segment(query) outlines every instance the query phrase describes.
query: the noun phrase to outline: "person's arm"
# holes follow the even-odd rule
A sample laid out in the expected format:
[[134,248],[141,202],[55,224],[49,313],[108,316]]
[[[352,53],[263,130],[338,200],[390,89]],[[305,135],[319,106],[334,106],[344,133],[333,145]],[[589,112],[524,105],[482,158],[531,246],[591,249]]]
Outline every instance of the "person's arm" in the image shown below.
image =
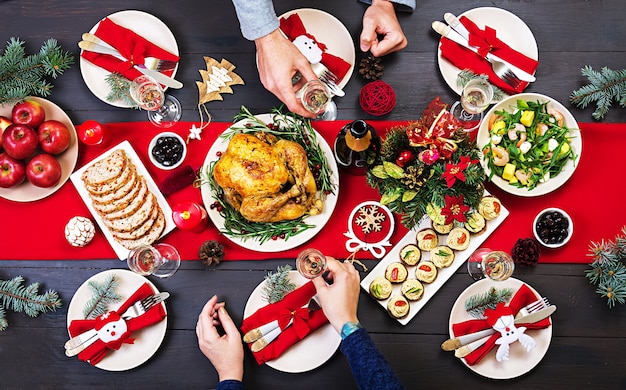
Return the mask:
[[[414,10],[416,6],[416,1],[414,0],[388,0],[395,4],[396,8],[396,10],[410,12],[414,11]],[[371,4],[373,0],[358,0],[361,2],[367,4]]]
[[[213,296],[204,306],[198,318],[196,329],[199,347],[202,352],[210,361],[217,371],[220,383],[217,388],[222,390],[229,389],[243,389],[242,381],[243,377],[243,366],[244,356],[242,340],[238,329],[227,312],[223,303],[217,303],[217,296]],[[224,331],[222,336],[218,331],[216,326],[221,326]]]
[[359,389],[375,389],[398,390],[404,389],[404,387],[395,374],[387,361],[377,348],[369,335],[365,329],[361,328],[354,331],[341,342],[340,349],[347,358],[353,374],[354,378],[358,385]]
[[[398,21],[394,3],[388,0],[372,0],[371,4],[366,10],[363,17],[363,28],[360,37],[360,49],[364,52],[370,51],[375,57],[380,57],[390,53],[404,49],[408,43],[407,39]],[[379,36],[382,36],[382,40],[379,40]]]
[[232,0],[240,25],[240,27],[243,37],[251,41],[253,41],[269,34],[273,31],[279,29],[279,22],[275,12],[272,0]]

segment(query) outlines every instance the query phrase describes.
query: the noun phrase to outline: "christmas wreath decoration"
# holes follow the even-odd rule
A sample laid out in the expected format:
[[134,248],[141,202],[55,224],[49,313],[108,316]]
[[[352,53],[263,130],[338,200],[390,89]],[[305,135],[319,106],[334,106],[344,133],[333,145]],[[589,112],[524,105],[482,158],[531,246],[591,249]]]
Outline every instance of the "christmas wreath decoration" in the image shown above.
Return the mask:
[[402,224],[410,229],[419,224],[425,214],[438,224],[448,224],[456,221],[465,222],[469,214],[476,210],[483,195],[485,174],[480,162],[480,152],[462,129],[460,123],[448,112],[446,104],[437,97],[429,105],[420,119],[403,126],[397,126],[389,130],[381,146],[381,155],[382,163],[369,170],[367,174],[367,182],[381,194],[381,203],[388,206],[392,211],[402,215]]

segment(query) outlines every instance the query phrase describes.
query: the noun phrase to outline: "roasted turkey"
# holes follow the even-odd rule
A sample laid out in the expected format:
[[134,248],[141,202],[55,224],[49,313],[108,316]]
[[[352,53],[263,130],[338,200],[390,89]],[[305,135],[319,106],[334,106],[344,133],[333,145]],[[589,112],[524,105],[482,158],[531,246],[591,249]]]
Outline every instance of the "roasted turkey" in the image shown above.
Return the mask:
[[322,209],[322,202],[317,196],[317,187],[313,176],[308,166],[308,160],[304,148],[296,142],[280,139],[269,133],[258,132],[253,134],[238,133],[232,137],[227,148],[215,166],[213,174],[216,181],[223,190],[227,202],[239,211],[243,217],[252,222],[275,222],[295,219],[307,214],[319,214]]

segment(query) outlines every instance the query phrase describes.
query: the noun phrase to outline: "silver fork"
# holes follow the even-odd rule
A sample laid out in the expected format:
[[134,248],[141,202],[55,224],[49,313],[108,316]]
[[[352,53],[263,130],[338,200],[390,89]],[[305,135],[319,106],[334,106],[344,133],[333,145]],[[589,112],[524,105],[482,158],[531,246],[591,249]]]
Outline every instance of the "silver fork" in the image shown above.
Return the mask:
[[549,302],[547,297],[542,297],[542,298],[537,300],[537,301],[531,303],[521,309],[518,313],[516,317],[520,317],[525,316],[551,306]]
[[334,95],[341,97],[345,96],[345,92],[338,86],[339,78],[324,65],[321,63],[317,63],[311,65],[314,72],[322,82],[326,84]]
[[162,302],[169,297],[169,293],[163,291],[162,293],[151,295],[147,297],[142,300],[137,302],[128,308],[121,317],[125,320],[137,317],[143,314],[150,309],[156,305]]
[[[84,33],[82,36],[83,40],[79,42],[78,46],[83,50],[112,55],[123,61],[129,61],[119,51],[102,40],[93,34],[89,33]],[[172,70],[176,67],[177,63],[173,61],[159,59],[155,57],[144,57],[144,64],[136,64],[140,66],[144,66],[149,69],[161,72]]]

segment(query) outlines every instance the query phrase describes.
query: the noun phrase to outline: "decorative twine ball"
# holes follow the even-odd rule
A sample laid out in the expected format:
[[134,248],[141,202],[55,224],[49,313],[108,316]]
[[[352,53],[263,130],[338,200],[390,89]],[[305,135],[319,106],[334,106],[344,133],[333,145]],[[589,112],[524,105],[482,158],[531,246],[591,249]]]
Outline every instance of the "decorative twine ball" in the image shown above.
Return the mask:
[[79,216],[75,216],[69,220],[65,227],[65,238],[71,246],[78,247],[83,247],[90,243],[95,234],[95,227],[91,220],[85,217]]
[[538,241],[534,238],[520,238],[514,245],[511,255],[515,263],[526,266],[529,265],[534,265],[538,262],[540,255],[541,250],[541,246]]
[[390,85],[381,80],[376,80],[365,85],[360,91],[359,100],[361,107],[366,113],[376,116],[380,116],[388,113],[395,107],[396,101],[396,97],[395,92]]

